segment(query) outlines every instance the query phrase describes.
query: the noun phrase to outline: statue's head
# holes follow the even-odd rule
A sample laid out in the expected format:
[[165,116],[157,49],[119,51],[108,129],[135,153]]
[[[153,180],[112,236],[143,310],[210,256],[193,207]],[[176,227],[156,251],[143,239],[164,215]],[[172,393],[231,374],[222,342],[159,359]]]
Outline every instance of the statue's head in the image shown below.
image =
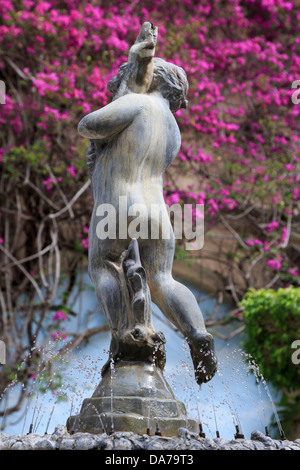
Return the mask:
[[187,106],[186,96],[188,91],[188,82],[186,74],[182,68],[160,58],[154,58],[154,71],[152,83],[149,90],[149,93],[156,91],[160,92],[164,98],[168,100],[170,105],[170,110],[174,113],[181,108],[186,108]]
[[[182,68],[160,58],[154,58],[154,70],[152,83],[149,89],[149,93],[156,92],[156,91],[160,92],[163,97],[169,101],[170,106],[170,110],[174,113],[181,108],[186,108],[187,106],[186,96],[188,91],[188,82],[186,74]],[[112,78],[108,83],[107,88],[110,93],[114,95],[116,94],[123,80],[130,71],[127,63],[123,63],[120,67],[117,75]]]

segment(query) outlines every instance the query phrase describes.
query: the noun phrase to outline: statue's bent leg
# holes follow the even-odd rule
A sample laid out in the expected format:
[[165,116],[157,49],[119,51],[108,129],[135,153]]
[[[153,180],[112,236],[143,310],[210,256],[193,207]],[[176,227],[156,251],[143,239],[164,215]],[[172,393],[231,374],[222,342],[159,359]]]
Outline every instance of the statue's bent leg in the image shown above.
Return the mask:
[[102,376],[110,366],[112,360],[115,361],[119,354],[120,342],[120,331],[122,328],[122,319],[125,323],[127,307],[124,295],[125,290],[121,287],[121,281],[116,270],[112,269],[108,261],[104,259],[103,262],[99,263],[98,268],[94,270],[90,270],[90,276],[94,284],[98,301],[102,312],[103,312],[110,329],[111,335],[111,340],[109,350],[109,357],[102,369]]
[[104,314],[107,322],[112,332],[117,330],[119,326],[120,318],[119,312],[122,308],[123,301],[119,281],[110,268],[106,266],[105,261],[99,265],[97,270],[90,271],[90,275],[95,286],[96,294],[101,310]]
[[105,244],[101,244],[102,252],[100,257],[100,250],[94,254],[97,261],[91,256],[89,267],[89,274],[94,284],[100,307],[105,316],[111,330],[110,358],[101,370],[104,374],[111,361],[141,361],[154,363],[163,369],[165,362],[165,352],[164,348],[165,338],[161,332],[157,332],[153,329],[150,291],[147,282],[145,270],[141,265],[137,241],[133,239],[124,251],[124,244],[129,242],[111,244],[111,251],[104,252]]
[[121,242],[117,240],[111,240],[107,239],[99,241],[90,237],[89,262],[89,275],[95,287],[97,297],[100,307],[106,318],[108,324],[112,333],[118,329],[121,319],[121,312],[124,307],[124,297],[120,285],[120,269],[122,252],[128,247],[128,242],[125,240]]
[[194,366],[196,379],[199,384],[210,380],[216,372],[217,362],[214,349],[214,343],[212,335],[207,332],[202,314],[196,299],[192,292],[185,286],[173,279],[171,271],[174,251],[174,240],[152,240],[151,243],[142,244],[141,249],[142,261],[147,272],[149,286],[152,300],[160,309],[164,314],[183,334],[189,345]]

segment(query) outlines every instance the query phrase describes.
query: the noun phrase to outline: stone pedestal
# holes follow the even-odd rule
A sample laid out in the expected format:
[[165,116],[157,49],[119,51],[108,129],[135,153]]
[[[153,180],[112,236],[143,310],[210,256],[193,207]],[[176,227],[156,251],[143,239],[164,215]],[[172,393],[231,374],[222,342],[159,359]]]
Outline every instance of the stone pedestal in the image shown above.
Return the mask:
[[148,363],[120,361],[112,368],[106,370],[100,383],[96,389],[92,397],[84,400],[79,414],[68,418],[67,426],[68,432],[87,432],[97,434],[105,432],[108,434],[115,431],[132,431],[138,434],[151,434],[160,433],[167,436],[176,436],[180,427],[186,428],[193,432],[199,432],[199,423],[195,420],[187,417],[184,404],[176,400],[171,389],[165,379],[162,372],[156,365]]

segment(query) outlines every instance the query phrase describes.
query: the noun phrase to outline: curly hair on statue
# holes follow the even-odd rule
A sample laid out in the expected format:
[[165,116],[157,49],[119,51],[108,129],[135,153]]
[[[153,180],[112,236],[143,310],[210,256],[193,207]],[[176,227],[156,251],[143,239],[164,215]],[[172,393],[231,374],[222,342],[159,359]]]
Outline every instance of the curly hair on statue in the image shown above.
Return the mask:
[[[181,108],[186,108],[188,103],[185,99],[188,91],[188,80],[185,71],[180,67],[172,63],[166,61],[160,58],[154,58],[154,67],[153,80],[149,90],[149,93],[159,90],[164,98],[168,100],[170,104],[170,110],[174,113]],[[130,65],[127,63],[123,63],[120,67],[117,75],[110,80],[107,85],[107,89],[111,94],[115,95],[123,79],[126,75],[127,69]]]

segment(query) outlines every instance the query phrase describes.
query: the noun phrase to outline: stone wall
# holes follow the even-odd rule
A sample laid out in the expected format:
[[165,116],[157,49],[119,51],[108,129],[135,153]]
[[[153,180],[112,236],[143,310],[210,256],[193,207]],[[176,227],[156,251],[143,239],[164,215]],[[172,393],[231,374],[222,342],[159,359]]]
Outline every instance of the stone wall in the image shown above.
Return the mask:
[[141,436],[130,432],[117,432],[111,435],[102,434],[96,435],[83,433],[69,434],[65,426],[59,425],[52,434],[48,434],[43,436],[33,433],[29,434],[11,435],[0,434],[0,450],[97,450],[120,451],[183,451],[206,450],[300,450],[300,439],[293,441],[283,440],[285,441],[274,440],[258,431],[252,432],[251,439],[234,439],[230,440],[219,438],[220,439],[201,438],[196,434],[190,433],[186,429],[180,428],[176,437],[152,436],[145,435]]

